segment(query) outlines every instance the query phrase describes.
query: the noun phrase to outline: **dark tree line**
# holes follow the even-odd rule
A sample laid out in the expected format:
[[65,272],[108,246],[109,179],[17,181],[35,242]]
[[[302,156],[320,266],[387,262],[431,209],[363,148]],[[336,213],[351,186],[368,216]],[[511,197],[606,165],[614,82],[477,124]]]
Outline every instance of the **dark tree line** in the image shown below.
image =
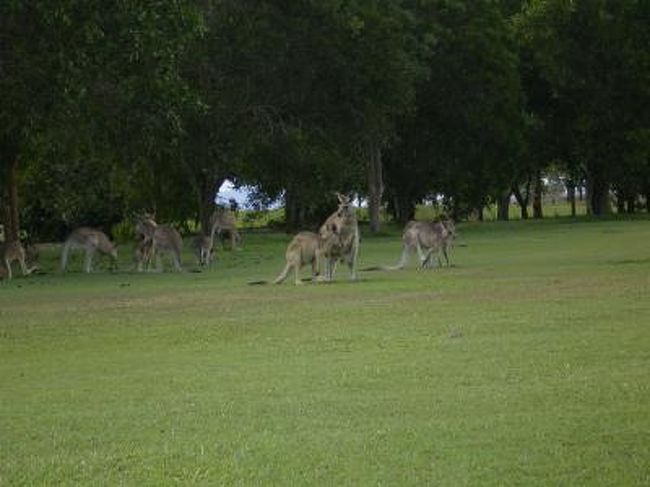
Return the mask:
[[302,0],[291,2],[276,0],[162,0],[107,2],[96,0],[13,0],[0,3],[0,192],[3,222],[11,239],[23,228],[37,238],[59,238],[67,228],[82,224],[111,226],[140,209],[155,210],[162,219],[182,222],[192,217],[206,224],[216,191],[225,179],[256,186],[260,201],[284,197],[288,227],[296,228],[323,217],[335,191],[354,191],[368,198],[371,230],[377,230],[382,203],[402,222],[412,218],[417,202],[441,195],[448,210],[461,217],[496,203],[501,218],[507,218],[511,195],[519,201],[524,219],[530,202],[535,216],[541,216],[541,178],[550,168],[562,174],[570,197],[584,183],[590,212],[596,216],[610,211],[610,194],[618,211],[635,212],[650,195],[650,68],[649,37],[650,3],[640,0],[508,0]]

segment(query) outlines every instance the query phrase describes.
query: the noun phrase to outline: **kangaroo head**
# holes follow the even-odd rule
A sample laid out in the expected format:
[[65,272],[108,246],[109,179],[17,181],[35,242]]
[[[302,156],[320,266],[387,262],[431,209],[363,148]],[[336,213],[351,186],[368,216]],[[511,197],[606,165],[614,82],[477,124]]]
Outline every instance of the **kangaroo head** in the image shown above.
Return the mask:
[[348,218],[353,217],[355,213],[354,210],[351,199],[349,196],[338,193],[337,192],[337,196],[339,201],[339,205],[336,214],[340,218]]
[[156,222],[151,218],[145,215],[138,218],[136,221],[135,229],[136,233],[142,235],[149,238],[157,226]]
[[445,218],[441,220],[441,224],[442,224],[449,235],[452,239],[455,239],[457,235],[456,228],[453,220],[449,218]]
[[210,217],[209,224],[210,222],[211,227],[218,226],[222,224],[222,220],[223,212],[217,207],[213,212]]

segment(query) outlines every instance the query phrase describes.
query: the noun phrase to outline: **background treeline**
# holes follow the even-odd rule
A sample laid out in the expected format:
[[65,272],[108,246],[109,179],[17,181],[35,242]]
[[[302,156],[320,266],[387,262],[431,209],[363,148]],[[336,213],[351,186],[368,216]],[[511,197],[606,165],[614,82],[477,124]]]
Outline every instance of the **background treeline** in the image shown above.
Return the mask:
[[10,238],[22,227],[35,239],[60,238],[70,227],[86,224],[109,227],[141,209],[155,210],[160,221],[206,221],[212,209],[214,193],[225,179],[256,187],[260,203],[283,196],[288,227],[301,227],[328,212],[333,190],[354,191],[367,197],[371,230],[379,227],[379,209],[384,203],[402,223],[411,217],[418,202],[441,194],[448,210],[458,217],[480,213],[487,204],[497,204],[501,218],[507,218],[511,194],[520,202],[523,218],[531,202],[535,216],[541,216],[541,178],[549,170],[563,175],[570,197],[578,186],[586,186],[588,211],[596,216],[611,211],[611,194],[618,211],[647,211],[650,190],[650,3],[644,0],[146,0],[6,0],[0,3],[0,142],[2,218]]

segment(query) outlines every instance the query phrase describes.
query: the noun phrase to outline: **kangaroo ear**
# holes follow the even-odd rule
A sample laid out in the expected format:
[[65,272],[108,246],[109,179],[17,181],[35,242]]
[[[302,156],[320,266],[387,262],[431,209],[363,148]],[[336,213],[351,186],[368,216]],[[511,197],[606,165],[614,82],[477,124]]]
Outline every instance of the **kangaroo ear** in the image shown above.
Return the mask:
[[336,194],[340,204],[346,204],[350,202],[350,200],[349,196],[342,194],[337,192]]

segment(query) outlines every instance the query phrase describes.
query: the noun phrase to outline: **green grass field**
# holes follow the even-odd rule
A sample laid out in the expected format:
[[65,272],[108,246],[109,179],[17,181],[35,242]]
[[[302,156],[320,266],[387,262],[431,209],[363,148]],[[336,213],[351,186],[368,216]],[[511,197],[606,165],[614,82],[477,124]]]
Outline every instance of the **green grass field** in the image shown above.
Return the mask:
[[[274,277],[282,269],[286,234],[247,233],[241,252],[220,252],[214,271],[139,274],[101,270],[91,275],[80,274],[81,258],[73,262],[73,271],[63,276],[55,270],[55,248],[40,257],[46,274],[0,283],[0,485],[572,485],[649,485],[650,473],[650,220],[588,222],[560,218],[537,222],[462,224],[452,267],[419,272],[414,267],[398,272],[365,272],[358,283],[347,282],[347,269],[340,267],[335,284],[247,286],[248,280]],[[393,229],[378,237],[363,236],[359,266],[396,263],[400,252],[399,230]],[[130,249],[123,247],[121,267],[128,268]]]

